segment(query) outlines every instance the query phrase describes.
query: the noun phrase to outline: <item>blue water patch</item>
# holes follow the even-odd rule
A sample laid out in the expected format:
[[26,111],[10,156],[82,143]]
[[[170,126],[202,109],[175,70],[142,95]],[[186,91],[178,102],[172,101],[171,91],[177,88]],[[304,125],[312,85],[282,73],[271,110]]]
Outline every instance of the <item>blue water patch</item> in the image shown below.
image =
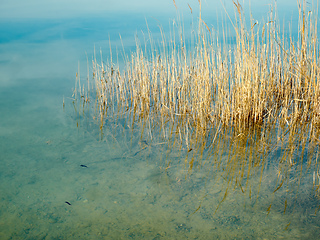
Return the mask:
[[119,40],[120,33],[124,37],[134,37],[135,32],[145,31],[147,34],[147,21],[153,22],[150,26],[150,31],[159,30],[158,24],[164,24],[164,28],[169,21],[161,17],[154,18],[150,17],[131,15],[124,15],[118,14],[114,15],[108,14],[107,16],[101,17],[80,18],[52,19],[5,19],[0,21],[0,28],[1,34],[0,39],[0,43],[9,43],[18,41],[32,43],[43,43],[63,39],[67,40],[74,39],[90,39],[95,41],[104,40],[108,41],[109,36],[113,40]]

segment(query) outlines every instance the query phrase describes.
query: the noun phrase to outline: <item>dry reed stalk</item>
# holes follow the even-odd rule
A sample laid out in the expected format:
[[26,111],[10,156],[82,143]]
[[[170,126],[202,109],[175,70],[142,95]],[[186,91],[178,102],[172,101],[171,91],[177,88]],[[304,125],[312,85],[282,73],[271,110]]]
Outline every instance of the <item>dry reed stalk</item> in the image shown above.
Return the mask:
[[[137,41],[136,50],[129,56],[125,56],[126,65],[123,70],[113,63],[111,50],[109,62],[99,64],[94,56],[93,63],[93,79],[96,96],[93,101],[86,101],[85,104],[95,103],[101,131],[106,120],[111,118],[115,121],[125,118],[132,130],[137,126],[141,126],[141,139],[146,131],[152,141],[168,141],[167,152],[175,148],[188,151],[185,160],[189,175],[196,166],[213,165],[216,171],[222,172],[220,177],[227,180],[226,195],[229,188],[239,188],[244,192],[253,190],[248,181],[252,175],[260,174],[260,185],[264,170],[274,149],[288,149],[280,151],[281,166],[280,170],[288,180],[289,170],[296,164],[300,154],[303,160],[308,145],[316,152],[319,145],[320,127],[320,114],[319,51],[317,35],[317,19],[313,12],[306,13],[304,2],[299,8],[299,37],[297,41],[291,38],[287,38],[276,23],[277,16],[272,9],[266,24],[260,25],[252,19],[248,27],[240,3],[234,2],[237,18],[236,22],[232,22],[237,42],[233,45],[226,43],[227,31],[223,29],[223,42],[219,40],[220,35],[210,31],[207,24],[202,20],[200,11],[198,33],[190,38],[193,45],[189,46],[185,40],[183,27],[180,23],[173,25],[178,27],[168,40],[161,28],[161,44],[156,46],[149,31],[150,49],[143,49]],[[77,77],[76,88],[85,99],[89,97]],[[276,189],[287,183],[282,179],[277,182]],[[309,162],[316,157],[311,152],[307,157]],[[166,169],[172,160],[166,159]]]

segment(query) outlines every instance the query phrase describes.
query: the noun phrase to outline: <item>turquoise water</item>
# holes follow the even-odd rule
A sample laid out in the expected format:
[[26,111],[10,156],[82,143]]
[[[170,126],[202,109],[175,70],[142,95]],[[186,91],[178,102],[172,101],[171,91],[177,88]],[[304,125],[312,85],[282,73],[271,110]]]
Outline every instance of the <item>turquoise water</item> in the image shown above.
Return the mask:
[[[133,130],[124,123],[116,125],[111,121],[105,127],[103,140],[97,126],[92,119],[78,121],[72,105],[72,94],[79,63],[81,76],[86,77],[87,57],[91,61],[94,46],[108,53],[109,36],[112,43],[121,46],[117,38],[120,32],[128,52],[134,48],[134,34],[141,29],[146,29],[144,17],[130,16],[130,21],[124,16],[100,18],[76,18],[39,21],[1,20],[0,63],[0,182],[0,239],[282,239],[318,239],[320,232],[320,219],[318,214],[319,200],[313,189],[313,167],[303,170],[303,176],[291,177],[292,188],[281,188],[273,195],[278,175],[277,152],[279,148],[275,149],[269,158],[261,179],[258,172],[251,177],[252,197],[242,193],[239,188],[228,191],[228,195],[222,203],[225,193],[224,180],[218,170],[196,169],[188,175],[184,163],[184,153],[172,149],[168,155],[166,147],[156,142],[149,143],[146,148],[140,148],[143,141],[138,126]],[[156,22],[153,18],[148,19],[150,29],[156,33],[158,21],[166,23],[166,17],[158,17]],[[170,169],[164,170],[165,161],[171,161]],[[284,206],[287,199],[288,205],[284,215]],[[261,185],[259,195],[255,187]],[[272,202],[272,206],[268,215],[268,207]],[[227,156],[221,155],[222,161]]]

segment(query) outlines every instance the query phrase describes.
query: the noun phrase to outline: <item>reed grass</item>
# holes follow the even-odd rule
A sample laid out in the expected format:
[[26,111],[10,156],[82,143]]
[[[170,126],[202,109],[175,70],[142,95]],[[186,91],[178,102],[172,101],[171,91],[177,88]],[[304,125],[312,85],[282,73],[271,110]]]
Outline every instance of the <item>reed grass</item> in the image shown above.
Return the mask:
[[[121,69],[118,63],[113,61],[111,52],[107,62],[97,60],[95,55],[92,64],[92,77],[85,88],[79,81],[76,85],[84,106],[88,104],[95,107],[96,118],[102,134],[107,118],[116,122],[122,118],[132,130],[139,124],[141,137],[147,135],[150,141],[161,143],[166,142],[166,146],[169,150],[175,148],[185,152],[185,165],[190,175],[196,167],[207,167],[208,171],[218,171],[222,173],[218,177],[226,180],[226,193],[233,188],[239,188],[251,197],[252,187],[249,183],[250,176],[258,174],[262,180],[263,172],[270,163],[272,156],[278,155],[279,163],[279,173],[285,177],[278,178],[274,193],[280,188],[290,182],[290,172],[293,167],[298,175],[305,171],[303,162],[308,162],[308,168],[313,167],[313,182],[315,191],[319,194],[320,190],[318,156],[320,125],[320,114],[319,51],[317,21],[318,12],[306,11],[306,1],[298,2],[299,18],[298,35],[296,39],[286,35],[280,26],[275,12],[272,8],[265,23],[259,23],[253,19],[247,24],[242,7],[238,2],[234,2],[237,19],[231,20],[236,40],[235,44],[228,44],[227,39],[228,31],[224,28],[222,33],[211,30],[201,17],[201,0],[200,7],[199,24],[190,40],[186,40],[183,25],[175,24],[169,39],[161,28],[161,42],[157,45],[150,32],[148,42],[143,46],[137,41],[136,50],[128,55],[124,54],[125,66]],[[165,164],[167,168],[172,162],[168,159]]]

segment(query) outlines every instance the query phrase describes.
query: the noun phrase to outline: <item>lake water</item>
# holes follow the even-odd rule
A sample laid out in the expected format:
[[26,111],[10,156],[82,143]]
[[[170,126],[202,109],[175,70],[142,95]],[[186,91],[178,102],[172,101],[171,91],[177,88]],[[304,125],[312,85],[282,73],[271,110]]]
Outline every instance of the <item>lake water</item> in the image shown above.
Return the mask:
[[[161,144],[154,143],[141,148],[142,141],[138,127],[134,132],[124,125],[116,128],[112,121],[105,125],[103,140],[98,127],[92,121],[78,120],[72,104],[72,97],[77,71],[84,80],[87,74],[87,58],[90,69],[94,50],[108,56],[110,41],[114,50],[122,47],[118,37],[120,33],[126,52],[134,51],[136,35],[147,33],[146,20],[155,40],[160,37],[158,25],[162,25],[165,33],[169,32],[170,21],[176,16],[174,6],[170,0],[169,12],[158,10],[150,4],[144,10],[133,12],[127,7],[123,13],[118,9],[107,14],[54,18],[1,18],[0,23],[0,128],[0,239],[288,239],[317,239],[320,235],[320,224],[319,211],[320,201],[313,188],[313,174],[319,165],[308,168],[303,165],[303,175],[292,179],[296,187],[280,189],[274,194],[278,172],[278,149],[271,154],[262,174],[253,174],[249,186],[259,186],[259,192],[252,187],[252,197],[238,189],[230,189],[225,199],[224,178],[215,178],[218,171],[208,174],[208,169],[195,169],[193,173],[187,174],[184,164],[184,156],[180,151],[171,149],[169,154]],[[279,19],[295,20],[298,16],[296,4],[278,1]],[[203,8],[203,17],[207,24],[215,24],[217,20],[216,14],[223,15],[220,1]],[[269,11],[269,7],[261,4],[257,5],[252,1],[251,6],[255,18],[260,20]],[[187,5],[182,8],[186,32],[191,24],[190,10]],[[164,170],[165,161],[172,161],[170,167]],[[227,3],[227,8],[232,13],[232,4]],[[190,3],[197,12],[197,3]],[[221,153],[221,162],[227,157]],[[198,16],[194,13],[194,22]]]

